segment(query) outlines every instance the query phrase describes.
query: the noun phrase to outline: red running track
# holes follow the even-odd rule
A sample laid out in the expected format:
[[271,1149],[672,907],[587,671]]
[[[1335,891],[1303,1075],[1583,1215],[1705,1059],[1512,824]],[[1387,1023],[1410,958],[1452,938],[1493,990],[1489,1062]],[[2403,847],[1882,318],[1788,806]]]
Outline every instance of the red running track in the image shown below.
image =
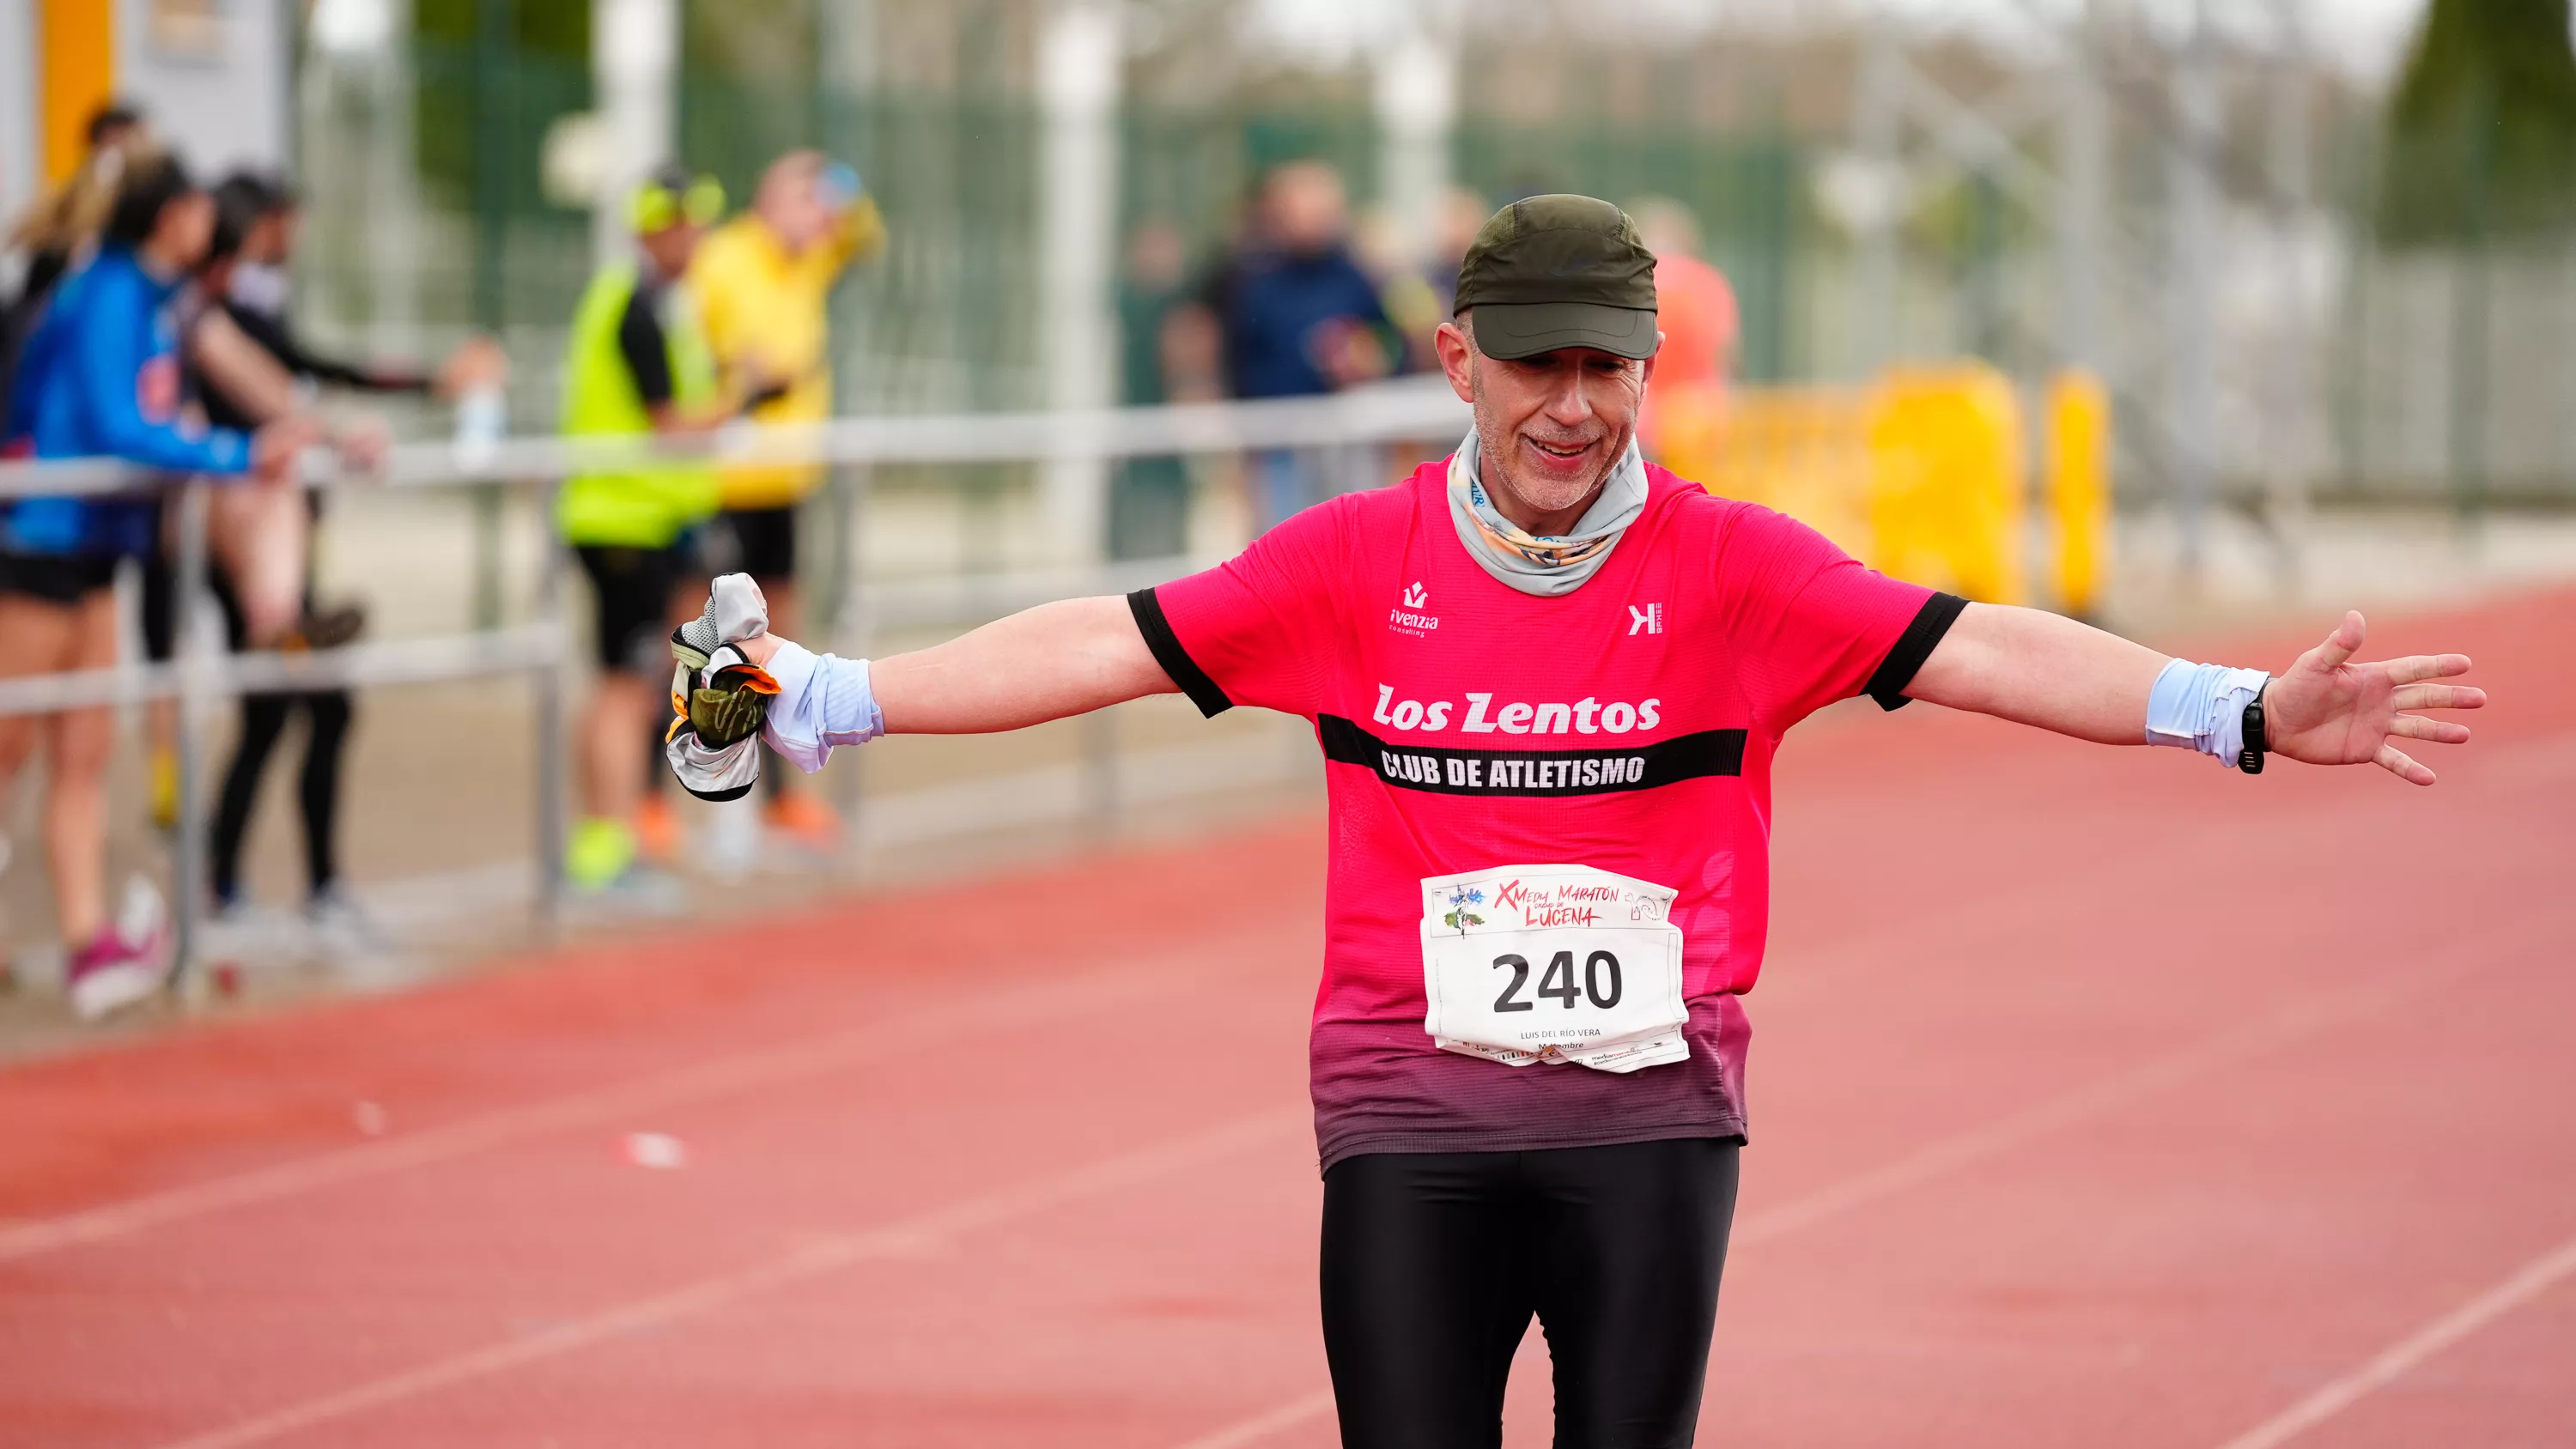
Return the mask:
[[[0,1444],[48,1446],[983,1446],[1306,1449],[1333,1442],[1311,1286],[1317,1201],[1301,1057],[1320,934],[1320,827],[1303,818],[1220,840],[582,952],[416,992],[231,1022],[0,1072]],[[1740,1445],[2418,1446],[2576,1444],[2576,1092],[2575,685],[2576,593],[2384,626],[2372,651],[2466,647],[2498,701],[2428,793],[2371,772],[2282,769],[2253,782],[2168,752],[2095,750],[1929,709],[1819,721],[1786,752],[1780,784],[1778,937],[1753,1008],[1755,1131],[1713,1363],[1704,1442]],[[1511,1400],[1511,1443],[1544,1444],[1547,1390],[1534,1336]],[[685,1143],[677,1170],[638,1167],[620,1147],[636,1131]],[[2231,656],[2286,660],[2297,640],[2238,641]]]

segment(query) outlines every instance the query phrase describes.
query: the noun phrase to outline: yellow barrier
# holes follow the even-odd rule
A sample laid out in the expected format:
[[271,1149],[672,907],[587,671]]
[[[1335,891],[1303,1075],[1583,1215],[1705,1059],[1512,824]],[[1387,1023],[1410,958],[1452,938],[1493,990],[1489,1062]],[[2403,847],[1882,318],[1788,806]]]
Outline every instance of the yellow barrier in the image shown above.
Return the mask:
[[2055,529],[2058,599],[2066,613],[2086,618],[2097,611],[2110,552],[2111,493],[2109,473],[2110,403],[2103,385],[2089,373],[2078,370],[2059,373],[2049,383],[2046,494]]
[[1989,367],[1961,366],[1896,371],[1875,388],[1868,434],[1872,461],[1868,503],[1876,545],[1868,560],[1882,571],[1987,602],[2023,603],[2023,487],[2020,407],[2009,380]]
[[[1798,517],[1880,570],[1989,602],[2023,603],[2028,593],[2024,563],[2026,477],[2021,404],[2009,379],[1991,366],[1972,362],[1896,369],[1869,386],[1657,390],[1649,443],[1668,466],[1723,496],[1760,503]],[[2094,607],[2109,547],[2108,408],[2099,385],[2078,373],[2055,381],[2049,395],[2048,498],[2057,527],[2055,583],[2068,610],[2083,613]]]
[[1758,503],[1801,519],[1859,558],[1871,558],[1876,544],[1868,502],[1871,493],[1870,390],[1844,387],[1776,387],[1753,389],[1690,388],[1653,391],[1649,443],[1662,463],[1720,496]]

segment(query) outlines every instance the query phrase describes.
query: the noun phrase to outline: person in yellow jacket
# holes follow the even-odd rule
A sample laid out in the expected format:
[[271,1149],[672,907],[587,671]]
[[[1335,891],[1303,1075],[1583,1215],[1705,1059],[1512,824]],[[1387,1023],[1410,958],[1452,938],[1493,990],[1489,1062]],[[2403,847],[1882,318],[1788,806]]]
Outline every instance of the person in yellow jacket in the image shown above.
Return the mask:
[[[727,376],[782,389],[751,416],[761,423],[805,424],[825,421],[832,408],[827,306],[830,289],[849,264],[882,250],[885,235],[879,212],[851,168],[810,149],[781,155],[764,173],[750,210],[715,231],[699,250],[688,274],[716,357]],[[710,533],[711,563],[752,575],[769,600],[772,621],[800,621],[795,583],[797,509],[826,476],[820,463],[730,465],[720,473],[723,509]],[[784,771],[768,773],[770,826],[810,846],[829,847],[839,828],[829,808],[809,790],[786,790]]]
[[[693,534],[719,507],[720,485],[712,465],[654,460],[568,477],[558,497],[557,526],[592,584],[596,601],[598,678],[580,726],[578,768],[583,815],[568,843],[567,878],[578,889],[597,889],[619,881],[642,854],[665,858],[677,852],[676,824],[664,805],[654,821],[643,819],[647,781],[662,774],[657,747],[675,606],[702,589],[694,578]],[[630,202],[638,257],[602,268],[580,301],[568,340],[562,418],[564,434],[578,438],[688,436],[721,427],[752,403],[727,392],[685,276],[703,238],[725,209],[723,190],[713,179],[666,166],[639,185]]]

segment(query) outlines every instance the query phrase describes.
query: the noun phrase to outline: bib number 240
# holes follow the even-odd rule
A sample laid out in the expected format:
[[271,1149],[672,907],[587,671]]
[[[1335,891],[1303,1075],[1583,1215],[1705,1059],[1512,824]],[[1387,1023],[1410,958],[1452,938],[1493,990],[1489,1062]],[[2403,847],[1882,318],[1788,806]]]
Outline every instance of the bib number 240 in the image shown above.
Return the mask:
[[1424,879],[1423,935],[1428,1031],[1441,1048],[1518,1066],[1559,1061],[1623,1072],[1688,1056],[1681,977],[1683,934],[1669,919],[1673,890],[1585,865],[1541,865],[1500,868]]
[[[1585,1000],[1604,1012],[1618,1007],[1623,994],[1622,968],[1616,955],[1607,950],[1594,950],[1585,960],[1580,986],[1575,976],[1573,951],[1560,949],[1549,960],[1536,989],[1537,997],[1558,999],[1569,1011]],[[1531,965],[1527,957],[1515,952],[1495,956],[1493,966],[1511,970],[1510,980],[1493,1004],[1496,1013],[1536,1011],[1537,1004],[1520,996],[1530,979]]]

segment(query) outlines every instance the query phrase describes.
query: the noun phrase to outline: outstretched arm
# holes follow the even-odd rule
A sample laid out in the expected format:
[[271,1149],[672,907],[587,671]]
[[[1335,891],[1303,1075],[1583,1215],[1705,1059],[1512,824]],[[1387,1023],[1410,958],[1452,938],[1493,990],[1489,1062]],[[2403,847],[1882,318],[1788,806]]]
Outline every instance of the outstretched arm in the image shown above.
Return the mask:
[[[2171,660],[2151,649],[2050,613],[2014,607],[1970,604],[1904,691],[1910,697],[1997,716],[2105,744],[2147,744],[2150,699]],[[2431,785],[2435,774],[2399,748],[2399,739],[2459,744],[2470,736],[2465,725],[2422,717],[2409,711],[2481,708],[2487,699],[2482,689],[2436,682],[2466,673],[2471,660],[2460,654],[2426,655],[2356,664],[2350,658],[2366,639],[2366,621],[2356,611],[2273,682],[2264,696],[2268,750],[2314,765],[2375,762],[2413,784]]]
[[739,799],[758,779],[761,741],[806,774],[819,770],[834,750],[864,743],[886,733],[974,733],[1010,730],[1177,688],[1152,655],[1126,599],[1072,599],[1040,606],[929,649],[875,661],[819,655],[768,632],[768,604],[749,574],[731,574],[715,579],[704,614],[672,635],[674,719],[665,739],[665,758],[690,792],[712,800]]
[[1126,598],[1105,596],[1053,602],[1005,618],[933,647],[874,661],[874,687],[890,733],[958,734],[1003,731],[1088,712],[1145,695],[1177,690],[1148,650]]
[[[868,662],[869,685],[887,733],[961,734],[1005,731],[1087,712],[1149,694],[1175,692],[1175,686],[1148,650],[1125,598],[1108,596],[1045,603],[938,645]],[[752,661],[766,667],[784,642],[763,632],[739,646]],[[829,660],[829,666],[855,667],[855,661]]]

